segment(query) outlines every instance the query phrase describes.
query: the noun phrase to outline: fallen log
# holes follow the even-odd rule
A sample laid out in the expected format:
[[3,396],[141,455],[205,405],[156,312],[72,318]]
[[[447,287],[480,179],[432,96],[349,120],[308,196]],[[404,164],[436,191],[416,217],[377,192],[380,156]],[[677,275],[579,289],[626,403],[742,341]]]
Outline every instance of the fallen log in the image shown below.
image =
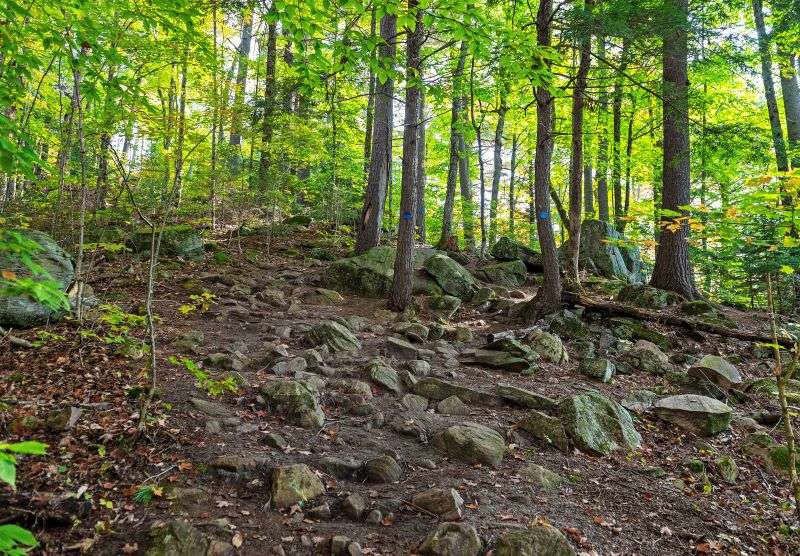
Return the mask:
[[[562,303],[567,305],[582,306],[588,311],[601,313],[605,316],[619,316],[654,322],[687,329],[692,332],[701,332],[748,341],[771,344],[775,341],[770,334],[762,334],[728,328],[724,326],[695,319],[657,312],[648,311],[631,306],[615,302],[597,300],[586,296],[571,292],[562,292]],[[778,344],[790,348],[794,346],[795,342],[792,338],[785,336],[778,336]]]

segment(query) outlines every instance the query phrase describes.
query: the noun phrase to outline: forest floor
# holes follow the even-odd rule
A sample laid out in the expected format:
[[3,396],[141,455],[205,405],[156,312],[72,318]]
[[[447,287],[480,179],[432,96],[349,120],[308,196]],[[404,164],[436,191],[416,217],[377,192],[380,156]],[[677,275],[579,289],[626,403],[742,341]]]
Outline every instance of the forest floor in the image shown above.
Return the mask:
[[[432,487],[455,488],[465,502],[463,521],[475,526],[488,549],[507,531],[546,521],[562,531],[580,554],[799,554],[800,546],[786,478],[769,470],[743,447],[754,428],[781,438],[781,426],[764,427],[742,417],[773,415],[778,403],[770,396],[752,394],[739,401],[731,430],[710,438],[696,437],[645,412],[633,418],[643,438],[641,449],[597,458],[577,451],[566,453],[536,441],[515,427],[527,410],[517,407],[468,404],[468,415],[442,415],[432,408],[416,414],[404,408],[398,395],[373,385],[368,411],[349,411],[341,378],[363,378],[363,365],[384,352],[393,317],[383,301],[344,294],[343,304],[314,304],[312,294],[325,263],[304,257],[323,232],[314,227],[275,239],[267,256],[265,235],[219,240],[216,248],[230,255],[197,262],[167,261],[160,269],[154,308],[158,318],[158,397],[147,434],[134,442],[145,359],[126,346],[126,334],[142,336],[141,330],[124,331],[90,319],[81,330],[71,321],[14,333],[37,346],[28,350],[0,340],[0,429],[9,440],[38,438],[50,445],[48,456],[21,460],[17,494],[0,493],[0,523],[12,519],[35,530],[43,553],[144,554],[149,545],[148,532],[155,521],[184,517],[204,534],[221,541],[210,554],[330,554],[331,537],[342,534],[359,543],[363,554],[412,554],[440,519],[410,504],[413,495]],[[428,342],[432,376],[490,393],[500,381],[555,398],[596,389],[617,402],[638,389],[675,392],[667,378],[643,373],[618,374],[610,384],[596,383],[577,371],[578,356],[563,364],[539,363],[539,373],[529,376],[453,362],[453,353],[484,346],[487,333],[520,326],[466,303],[452,320],[475,333],[468,342]],[[327,355],[322,366],[324,424],[321,429],[296,427],[260,404],[258,387],[272,374],[262,361],[280,343],[293,355],[307,349],[304,332],[324,318],[363,316],[357,335],[364,346],[360,351]],[[503,432],[509,447],[500,466],[468,465],[443,456],[427,443],[425,430],[468,420]],[[146,264],[130,254],[96,263],[90,281],[99,299],[136,313],[145,295]],[[732,360],[747,379],[771,376],[771,364],[754,356],[752,343],[708,335],[703,338],[653,323],[675,346],[668,354],[718,354]],[[274,465],[305,463],[323,480],[326,492],[304,508],[270,509],[266,475]],[[183,366],[169,362],[170,355],[198,360],[218,351],[243,364],[234,374],[242,383],[237,392],[209,398]],[[358,463],[382,454],[394,456],[403,470],[398,482],[376,483],[337,477],[318,463],[330,455]],[[522,470],[533,462],[562,475],[567,481],[549,490],[530,483]],[[342,509],[345,496],[360,492],[373,514],[371,520],[349,518]],[[746,328],[767,332],[766,316],[726,309],[726,315]],[[740,470],[734,482],[723,481],[714,463],[723,455],[731,456]],[[216,295],[216,304],[186,312],[190,295],[206,290]],[[275,307],[248,296],[265,289],[281,290],[286,302]],[[702,461],[707,473],[699,477],[693,458]],[[532,283],[521,289],[529,299],[536,290]],[[186,345],[187,332],[195,333],[195,345]],[[212,400],[216,406],[198,404],[193,398]]]

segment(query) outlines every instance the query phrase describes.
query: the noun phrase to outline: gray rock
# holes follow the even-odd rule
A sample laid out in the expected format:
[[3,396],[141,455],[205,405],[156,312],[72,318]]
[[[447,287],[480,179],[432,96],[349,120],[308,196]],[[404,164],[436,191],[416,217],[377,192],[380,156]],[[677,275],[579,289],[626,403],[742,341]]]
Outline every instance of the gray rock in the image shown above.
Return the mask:
[[437,411],[440,413],[450,415],[469,415],[469,407],[464,404],[457,396],[451,396],[440,401],[437,405]]
[[153,524],[149,531],[149,545],[145,553],[146,556],[195,556],[199,555],[230,556],[236,553],[232,545],[220,542],[206,535],[187,521],[177,519],[166,522],[158,521]]
[[432,531],[428,535],[419,548],[420,555],[425,556],[477,556],[482,553],[483,544],[474,527],[465,523],[446,522],[440,524]]
[[430,350],[422,349],[402,339],[389,336],[386,340],[386,352],[392,357],[403,360],[416,360],[425,357],[431,358],[433,354]]
[[399,481],[402,474],[400,466],[395,459],[387,455],[381,455],[367,461],[364,465],[363,470],[365,478],[368,482],[379,483],[391,483]]
[[641,443],[641,437],[634,427],[630,414],[620,405],[596,392],[590,392],[572,396],[563,400],[559,405],[559,415],[567,433],[577,448],[592,453],[606,455],[615,450],[638,448]]
[[414,386],[414,393],[430,400],[440,401],[452,396],[456,396],[464,402],[469,404],[489,406],[495,406],[499,405],[500,401],[499,397],[488,393],[461,386],[437,378],[427,377],[419,380]]
[[714,435],[729,428],[732,413],[731,408],[724,403],[709,397],[693,394],[684,394],[669,397],[658,400],[654,407],[656,414],[664,420],[701,435]]
[[216,417],[229,417],[233,415],[232,411],[229,407],[219,403],[201,399],[199,398],[190,398],[190,402],[195,408],[209,416]]
[[532,349],[542,358],[547,361],[558,364],[566,363],[568,360],[568,355],[559,336],[554,334],[542,331],[530,333],[527,339]]
[[307,428],[320,427],[324,424],[325,415],[319,405],[317,390],[310,386],[305,382],[293,380],[272,380],[261,386],[260,391],[264,396],[268,405],[276,411],[286,416],[291,422]]
[[319,459],[317,465],[321,470],[338,479],[350,479],[354,477],[357,472],[361,469],[361,464],[352,460],[331,456],[326,456]]
[[415,494],[412,499],[412,504],[417,507],[434,514],[447,521],[459,521],[462,516],[464,503],[463,499],[455,489],[434,488]]
[[540,465],[529,463],[520,469],[518,473],[523,479],[534,484],[543,490],[554,490],[566,482],[565,478],[561,475],[550,470]]
[[354,520],[360,520],[367,508],[367,502],[364,497],[357,493],[353,493],[345,498],[342,503],[342,510],[346,516]]
[[635,369],[657,375],[664,375],[672,372],[674,368],[667,355],[655,344],[647,340],[640,339],[629,349],[624,352],[621,357],[624,362],[630,365]]
[[605,383],[611,382],[611,380],[615,372],[615,364],[605,357],[598,357],[596,358],[589,358],[582,360],[579,366],[579,371],[583,374],[595,380]]
[[482,349],[478,349],[473,354],[461,360],[465,363],[482,365],[511,372],[524,372],[531,368],[534,364],[529,360],[513,355],[505,351]]
[[534,409],[552,409],[557,406],[557,402],[549,397],[505,383],[499,383],[496,388],[497,394],[502,398],[522,407]]
[[449,257],[443,254],[435,254],[425,260],[423,267],[434,279],[446,294],[465,300],[471,299],[477,289],[477,284],[473,276],[461,265]]
[[495,551],[495,556],[575,556],[575,551],[565,536],[557,529],[549,525],[537,525],[528,529],[512,531],[503,535],[498,539]]
[[559,419],[545,414],[538,411],[532,410],[516,425],[521,429],[524,430],[532,435],[537,439],[547,444],[551,445],[564,452],[569,452],[569,441],[564,427]]
[[434,436],[433,445],[442,453],[452,458],[471,464],[482,463],[497,466],[502,462],[506,446],[502,436],[495,431],[485,426],[470,422],[466,422],[460,425],[455,425],[442,430]]
[[307,333],[307,339],[313,346],[324,345],[333,352],[343,352],[357,350],[361,349],[361,343],[352,333],[348,328],[337,322],[329,320],[325,321],[314,327]]
[[656,393],[649,390],[638,390],[633,392],[621,402],[621,405],[633,413],[640,414],[650,410],[653,406],[657,397]]
[[528,271],[541,272],[543,265],[541,255],[529,247],[521,243],[504,236],[499,239],[490,249],[490,254],[496,259],[503,261],[521,260]]
[[412,322],[402,322],[397,324],[393,327],[393,331],[404,336],[412,342],[421,343],[427,340],[429,333],[429,328],[420,323]]
[[319,496],[325,492],[325,487],[317,476],[304,463],[285,466],[280,466],[273,469],[271,477],[271,487],[272,506],[279,508],[287,508],[297,504],[302,504]]
[[381,359],[374,359],[366,365],[365,374],[371,381],[385,388],[398,395],[400,395],[404,392],[404,388],[398,373],[384,361]]
[[621,245],[625,238],[607,222],[589,219],[582,221],[580,239],[580,265],[591,273],[608,278],[624,280],[629,283],[643,282],[642,261],[638,248]]
[[524,264],[521,260],[512,260],[493,264],[485,265],[476,271],[476,276],[480,279],[484,281],[509,287],[518,287],[524,284],[527,278],[527,270]]
[[424,360],[412,360],[405,363],[405,368],[418,377],[424,377],[429,375],[431,371],[431,367],[430,363]]
[[426,410],[428,406],[428,400],[424,397],[413,394],[407,394],[402,397],[401,403],[406,409],[412,412],[422,412]]
[[458,297],[447,295],[440,295],[438,296],[431,296],[428,300],[428,308],[442,318],[448,320],[452,318],[461,306],[462,302]]
[[691,367],[688,372],[690,377],[695,379],[708,381],[726,391],[732,387],[742,385],[742,377],[736,367],[723,358],[715,355],[705,355]]

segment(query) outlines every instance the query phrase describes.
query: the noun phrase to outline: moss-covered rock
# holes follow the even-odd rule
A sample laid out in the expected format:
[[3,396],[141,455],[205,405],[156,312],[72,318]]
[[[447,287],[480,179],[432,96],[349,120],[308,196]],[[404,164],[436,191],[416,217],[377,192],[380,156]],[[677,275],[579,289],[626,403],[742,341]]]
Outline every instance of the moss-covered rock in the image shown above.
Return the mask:
[[623,235],[616,231],[610,223],[598,220],[588,220],[582,221],[580,239],[580,254],[579,263],[581,267],[592,273],[608,278],[619,279],[629,283],[639,283],[643,281],[643,265],[638,248],[627,243]]
[[494,554],[498,556],[573,556],[577,553],[567,539],[558,529],[549,525],[538,525],[528,529],[512,531],[502,536],[498,539]]
[[701,435],[715,435],[729,427],[732,413],[731,408],[721,401],[705,396],[694,394],[684,394],[663,398],[655,403],[654,408],[657,415],[664,420]]
[[286,508],[312,500],[325,492],[325,487],[315,473],[305,464],[290,465],[278,467],[273,470],[271,478],[271,486],[272,506],[279,508]]
[[[60,290],[65,292],[74,279],[73,264],[69,254],[65,251],[47,234],[33,230],[14,230],[10,233],[19,234],[23,240],[35,242],[41,248],[31,256],[33,262],[42,267],[47,274],[46,278],[51,279]],[[27,328],[58,320],[65,315],[65,311],[51,308],[37,302],[26,296],[0,296],[0,326],[7,328]],[[21,278],[31,277],[31,273],[16,253],[0,252],[0,270],[10,272]]]
[[543,359],[550,362],[558,364],[566,363],[569,358],[560,337],[552,333],[542,331],[538,331],[530,334],[526,339],[534,351]]
[[432,531],[431,531],[419,548],[419,554],[423,556],[477,556],[482,553],[483,544],[474,526],[462,523],[450,522],[441,523]]
[[444,292],[448,294],[464,300],[470,300],[476,291],[478,286],[474,278],[467,269],[446,255],[440,254],[435,254],[426,259],[423,265],[424,269],[431,275]]
[[[198,259],[203,257],[205,244],[200,232],[190,225],[179,224],[165,227],[163,231],[159,251],[161,255],[175,256],[187,259]],[[128,244],[134,252],[145,252],[150,250],[151,244],[151,231],[148,227],[134,231]]]
[[616,297],[617,301],[641,307],[655,309],[662,309],[666,307],[680,302],[682,298],[675,293],[642,284],[631,284],[622,288],[618,293]]
[[559,415],[566,431],[577,448],[588,452],[605,455],[615,450],[638,448],[641,443],[641,437],[635,428],[629,413],[620,405],[596,392],[590,392],[572,396],[563,400],[559,406]]
[[490,249],[490,254],[496,259],[502,261],[508,261],[521,260],[528,271],[540,271],[543,269],[541,255],[529,247],[521,243],[504,236],[499,239]]
[[517,287],[525,284],[527,277],[527,269],[521,260],[512,260],[484,266],[477,270],[475,274],[481,280],[495,284],[511,287]]
[[325,416],[319,405],[317,390],[304,381],[290,380],[272,380],[263,385],[260,390],[270,408],[276,412],[285,416],[292,422],[301,426],[310,428],[321,427],[324,422]]
[[234,555],[235,551],[232,545],[210,538],[187,521],[177,519],[166,522],[159,521],[152,525],[149,532],[150,543],[145,553],[146,556],[211,556]]
[[470,422],[466,422],[462,424],[449,427],[439,432],[433,439],[433,445],[441,452],[450,457],[469,464],[476,464],[480,463],[498,466],[502,461],[506,447],[505,442],[500,434],[486,426]]
[[309,343],[314,346],[323,345],[327,346],[332,352],[343,352],[361,349],[361,343],[348,328],[337,322],[330,320],[321,323],[311,328],[306,337]]

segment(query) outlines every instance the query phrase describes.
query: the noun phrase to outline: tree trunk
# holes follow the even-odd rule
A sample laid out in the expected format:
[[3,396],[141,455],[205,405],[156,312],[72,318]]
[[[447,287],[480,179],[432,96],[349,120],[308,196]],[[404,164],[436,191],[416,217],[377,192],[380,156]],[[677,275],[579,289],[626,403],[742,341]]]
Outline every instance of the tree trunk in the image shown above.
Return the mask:
[[[360,254],[378,245],[383,213],[391,171],[393,115],[393,102],[394,86],[393,79],[389,78],[382,82],[378,81],[375,92],[375,116],[372,134],[372,144],[368,178],[356,240],[355,253]],[[380,57],[392,67],[396,52],[396,15],[387,14],[381,18],[380,31],[382,42],[380,49]]]
[[[625,194],[623,212],[626,217],[630,206],[631,184],[631,173],[632,151],[634,138],[633,133],[633,126],[635,115],[635,110],[632,110],[631,115],[628,121],[626,147],[625,185]],[[628,221],[625,217],[621,223],[620,232],[624,233]]]
[[276,82],[276,47],[277,23],[271,22],[268,27],[266,69],[264,87],[264,109],[262,127],[262,141],[259,165],[258,178],[259,189],[261,194],[271,192],[270,176],[272,163],[270,150],[273,136],[273,122],[275,110]]
[[480,120],[475,119],[475,96],[474,92],[475,70],[475,57],[473,56],[471,63],[470,86],[470,117],[473,128],[476,134],[478,164],[479,172],[479,187],[480,213],[479,213],[481,232],[481,241],[480,256],[483,257],[486,251],[487,241],[486,219],[485,206],[485,171],[484,162],[482,154],[483,149],[482,132],[483,122],[485,115],[481,114]]
[[[587,33],[580,41],[580,58],[573,91],[572,104],[571,156],[569,170],[569,214],[567,223],[569,231],[569,235],[565,273],[565,281],[577,290],[581,289],[578,265],[580,242],[582,199],[583,148],[584,130],[583,132],[585,95],[587,84],[587,78],[591,61],[591,34]],[[585,0],[585,10],[589,13],[592,8],[593,0]]]
[[[374,117],[375,95],[376,79],[374,69],[370,65],[369,72],[369,80],[368,101],[366,109],[365,122],[364,157],[364,174],[368,179],[371,155],[372,139]],[[370,30],[370,37],[374,39],[376,32],[376,9],[374,5],[371,11]]]
[[[607,222],[609,218],[608,193],[608,121],[608,96],[605,83],[606,72],[604,68],[600,70],[599,81],[598,119],[597,190],[599,219]],[[598,56],[601,60],[605,60],[606,54],[605,37],[600,37],[598,44]]]
[[623,38],[619,69],[615,79],[614,85],[612,106],[613,118],[612,168],[612,184],[615,228],[620,232],[623,228],[624,216],[622,200],[621,142],[622,118],[622,106],[624,90],[623,75],[627,67],[629,54],[628,38]]
[[763,13],[763,0],[752,0],[754,20],[757,33],[761,64],[761,70],[772,136],[773,143],[778,171],[784,172],[788,171],[789,167],[776,96],[772,71],[772,61],[769,40],[766,30]]
[[[690,203],[690,163],[688,77],[688,0],[667,0],[667,5],[676,16],[675,26],[665,32],[663,40],[663,171],[662,207],[668,214],[661,217],[661,231],[651,283],[655,287],[675,292],[690,300],[698,298],[689,256],[688,242],[689,228],[684,207]],[[670,216],[677,213],[682,214],[681,219]]]
[[416,199],[415,223],[418,240],[424,244],[426,240],[425,211],[425,199],[426,177],[425,163],[426,147],[426,129],[425,98],[424,91],[419,91],[419,105],[417,151],[417,163],[415,183]]
[[800,169],[800,89],[797,76],[796,59],[794,55],[786,55],[781,58],[780,69],[781,86],[787,131],[789,150],[791,154],[790,163],[793,169]]
[[442,249],[455,243],[452,231],[452,219],[455,196],[456,182],[458,178],[460,161],[463,157],[461,152],[463,143],[463,135],[460,128],[463,124],[462,112],[464,108],[462,88],[463,84],[462,80],[468,49],[467,41],[462,41],[456,66],[453,75],[453,87],[451,109],[450,142],[449,162],[446,186],[445,201],[443,209],[442,226],[439,245]]
[[584,165],[583,187],[584,203],[584,213],[587,218],[594,218],[593,185],[593,170],[591,162],[588,155],[586,157],[586,162]]
[[[495,130],[493,160],[493,171],[489,212],[489,222],[488,245],[493,246],[496,240],[497,232],[497,210],[498,206],[500,181],[502,174],[502,159],[503,133],[507,109],[505,93],[501,93],[500,104],[498,111],[497,125]],[[505,86],[501,83],[501,87]]]
[[416,199],[415,180],[417,175],[418,137],[420,89],[413,80],[420,75],[421,63],[421,50],[423,39],[423,10],[418,7],[418,0],[408,0],[408,11],[414,16],[415,24],[414,28],[406,28],[407,38],[406,71],[407,83],[405,98],[405,113],[403,143],[401,199],[400,204],[400,215],[396,257],[394,267],[394,277],[390,294],[390,308],[403,311],[411,302],[414,252],[414,219]]
[[[534,186],[535,216],[539,241],[542,254],[543,270],[543,281],[534,299],[529,302],[524,312],[524,317],[527,322],[535,322],[545,315],[560,309],[561,285],[557,253],[550,215],[550,171],[553,149],[554,99],[547,87],[541,86],[535,92],[537,107],[537,141],[535,159],[535,182]],[[551,47],[551,28],[553,5],[553,0],[540,0],[536,19],[537,33],[537,45],[544,47]]]
[[[249,58],[252,38],[252,11],[250,7],[245,7],[242,12],[242,23],[239,48],[237,53],[238,59],[234,98],[234,103],[231,120],[230,145],[238,147],[241,145],[241,127],[242,117],[245,107],[245,92],[247,79]],[[240,165],[240,153],[234,151],[234,174],[238,173]]]
[[509,191],[509,235],[513,240],[515,237],[515,221],[516,199],[515,185],[518,147],[518,143],[519,135],[515,133],[512,137],[511,166],[510,168]]

